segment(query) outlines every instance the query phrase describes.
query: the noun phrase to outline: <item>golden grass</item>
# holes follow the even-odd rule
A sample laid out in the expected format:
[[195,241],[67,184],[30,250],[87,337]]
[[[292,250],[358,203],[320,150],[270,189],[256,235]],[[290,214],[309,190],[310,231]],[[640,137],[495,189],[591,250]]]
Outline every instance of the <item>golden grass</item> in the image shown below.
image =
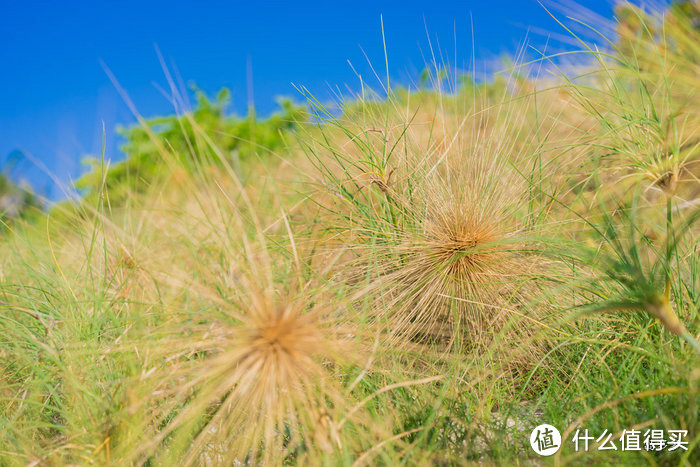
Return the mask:
[[[498,443],[517,453],[518,441],[497,433],[498,419],[522,425],[542,404],[563,422],[559,397],[586,414],[599,400],[629,400],[615,392],[660,373],[690,395],[696,382],[688,367],[694,356],[676,340],[696,330],[697,278],[697,228],[686,228],[674,258],[664,249],[700,194],[698,179],[697,29],[669,18],[659,22],[665,35],[650,37],[623,30],[628,63],[608,61],[599,53],[579,78],[523,79],[512,75],[485,87],[446,93],[439,85],[419,92],[395,92],[381,102],[359,101],[342,116],[300,131],[289,152],[266,164],[251,164],[247,186],[199,126],[193,125],[199,145],[221,160],[187,172],[172,154],[162,154],[169,171],[142,195],[110,210],[108,192],[96,206],[83,205],[57,223],[51,217],[25,237],[17,232],[0,244],[0,305],[10,318],[2,324],[0,407],[12,417],[10,442],[0,441],[0,458],[40,464],[310,464],[457,462],[498,459]],[[644,314],[578,317],[591,311],[644,310],[657,320],[647,321]],[[621,218],[637,202],[641,213],[627,233]],[[682,399],[683,423],[691,427],[695,410]],[[522,406],[533,409],[528,416],[511,414]]]

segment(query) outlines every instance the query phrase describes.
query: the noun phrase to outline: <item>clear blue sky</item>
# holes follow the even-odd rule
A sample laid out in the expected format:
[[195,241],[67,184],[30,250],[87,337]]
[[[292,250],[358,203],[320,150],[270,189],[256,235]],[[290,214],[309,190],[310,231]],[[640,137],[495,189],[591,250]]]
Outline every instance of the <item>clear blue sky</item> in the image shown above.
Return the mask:
[[[304,85],[322,98],[329,98],[328,85],[357,88],[358,80],[347,63],[349,59],[363,75],[370,75],[363,52],[383,71],[384,63],[380,18],[383,14],[391,79],[407,82],[424,67],[428,46],[427,27],[434,45],[436,36],[452,60],[456,52],[458,65],[468,65],[472,51],[484,63],[506,53],[513,54],[530,29],[531,42],[545,43],[547,30],[560,35],[561,29],[535,0],[383,2],[379,1],[309,2],[167,1],[0,1],[0,168],[16,149],[29,153],[63,182],[81,175],[80,159],[87,154],[99,154],[102,146],[102,121],[106,129],[106,158],[120,159],[115,125],[133,122],[133,118],[99,63],[104,62],[112,71],[145,117],[173,111],[171,105],[161,94],[156,85],[167,87],[153,44],[157,44],[169,64],[174,63],[185,82],[192,81],[212,95],[223,85],[233,90],[233,111],[244,112],[247,100],[246,62],[251,58],[255,104],[260,114],[268,113],[275,109],[274,98],[279,95],[298,96],[291,83]],[[38,191],[54,198],[61,197],[60,191],[26,159],[14,168],[13,177],[29,179]],[[610,0],[580,2],[605,17],[613,17]]]

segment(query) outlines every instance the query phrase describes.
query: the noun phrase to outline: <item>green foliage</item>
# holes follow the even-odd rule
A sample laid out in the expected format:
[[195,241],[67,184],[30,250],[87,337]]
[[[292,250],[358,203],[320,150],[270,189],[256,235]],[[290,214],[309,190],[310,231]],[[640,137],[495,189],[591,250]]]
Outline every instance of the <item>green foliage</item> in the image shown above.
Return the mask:
[[[130,193],[139,192],[162,175],[167,174],[170,161],[178,166],[192,170],[203,165],[227,163],[240,170],[240,164],[259,156],[265,156],[285,147],[284,134],[292,131],[303,118],[303,108],[284,98],[279,100],[279,110],[267,119],[257,119],[253,108],[245,118],[227,113],[230,102],[230,91],[224,87],[213,100],[200,90],[195,87],[196,105],[191,112],[147,119],[144,123],[117,129],[125,140],[122,149],[126,157],[124,161],[111,166],[104,173],[102,161],[92,157],[84,160],[91,170],[76,182],[76,186],[88,196],[96,194],[103,185],[109,192],[111,203],[118,203]],[[217,148],[215,154],[212,148]]]
[[31,217],[41,207],[41,203],[31,190],[27,187],[21,187],[15,184],[5,175],[0,172],[0,233],[13,221],[19,219],[25,219]]

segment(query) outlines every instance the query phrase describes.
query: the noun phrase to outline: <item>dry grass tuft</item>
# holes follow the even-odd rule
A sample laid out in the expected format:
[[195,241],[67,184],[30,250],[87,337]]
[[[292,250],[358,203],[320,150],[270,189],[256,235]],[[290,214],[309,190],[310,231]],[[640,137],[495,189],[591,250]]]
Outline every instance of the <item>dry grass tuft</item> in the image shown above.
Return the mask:
[[[191,300],[199,304],[200,312],[175,312],[167,325],[148,330],[148,337],[159,362],[140,382],[153,393],[131,407],[131,412],[154,411],[156,423],[144,428],[150,440],[139,448],[139,457],[144,459],[153,455],[165,462],[182,460],[186,464],[210,463],[261,462],[266,465],[278,464],[288,457],[316,459],[345,447],[339,438],[340,422],[349,401],[341,386],[341,367],[357,362],[361,355],[360,332],[345,316],[343,305],[332,292],[322,273],[306,280],[299,260],[291,261],[268,250],[263,237],[250,238],[223,230],[233,228],[213,224],[209,226],[227,238],[218,247],[247,252],[232,263],[213,268],[223,274],[218,277],[210,272],[212,265],[202,260],[200,251],[193,252],[194,258],[184,262],[196,271],[169,272],[170,286],[188,292]],[[351,427],[359,413],[345,424]]]
[[[347,142],[332,133],[307,148],[311,161],[315,159],[326,195],[312,196],[328,211],[328,225],[336,225],[338,234],[356,255],[350,268],[340,272],[354,284],[366,282],[366,287],[358,287],[360,302],[371,301],[374,321],[383,325],[392,346],[432,343],[443,349],[454,346],[482,350],[498,338],[514,342],[535,332],[547,310],[525,309],[533,294],[531,279],[542,277],[546,261],[532,252],[540,226],[533,221],[544,205],[534,201],[528,176],[543,148],[529,119],[532,108],[522,101],[512,104],[505,95],[493,101],[474,99],[474,109],[466,115],[460,112],[462,96],[430,112],[391,101],[393,108],[375,122],[370,103],[364,119],[366,127],[355,130],[351,121],[346,128]],[[367,137],[383,124],[382,138]],[[424,125],[421,118],[432,119],[433,125]],[[324,153],[334,154],[334,158],[322,158]]]

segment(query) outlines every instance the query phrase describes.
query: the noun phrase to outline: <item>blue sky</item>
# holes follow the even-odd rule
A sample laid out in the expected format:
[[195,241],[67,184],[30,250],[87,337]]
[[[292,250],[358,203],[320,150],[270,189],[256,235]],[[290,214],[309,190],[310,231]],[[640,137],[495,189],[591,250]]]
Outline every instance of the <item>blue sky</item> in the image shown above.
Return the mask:
[[[331,97],[328,86],[358,88],[358,79],[349,66],[348,60],[365,76],[371,75],[364,53],[378,69],[385,69],[380,20],[383,14],[390,75],[396,81],[408,82],[422,70],[429,53],[427,28],[434,49],[439,39],[440,48],[461,66],[468,66],[473,49],[480,66],[486,68],[502,54],[514,54],[528,32],[531,43],[544,44],[550,31],[555,37],[563,31],[535,0],[386,2],[376,1],[316,2],[108,1],[1,1],[0,6],[0,168],[19,150],[32,155],[15,165],[12,178],[29,180],[38,192],[60,199],[61,192],[33,161],[37,161],[63,183],[82,174],[81,157],[100,153],[104,140],[107,158],[120,159],[115,125],[129,123],[134,119],[100,64],[108,66],[144,117],[172,112],[172,106],[157,88],[167,86],[155,49],[156,43],[170,67],[175,65],[184,82],[194,82],[211,95],[224,85],[233,91],[233,110],[242,114],[247,104],[247,62],[251,63],[254,101],[259,113],[265,114],[275,110],[275,95],[299,96],[291,83],[304,85],[324,100]],[[613,15],[609,0],[585,1],[587,8],[607,18]]]

